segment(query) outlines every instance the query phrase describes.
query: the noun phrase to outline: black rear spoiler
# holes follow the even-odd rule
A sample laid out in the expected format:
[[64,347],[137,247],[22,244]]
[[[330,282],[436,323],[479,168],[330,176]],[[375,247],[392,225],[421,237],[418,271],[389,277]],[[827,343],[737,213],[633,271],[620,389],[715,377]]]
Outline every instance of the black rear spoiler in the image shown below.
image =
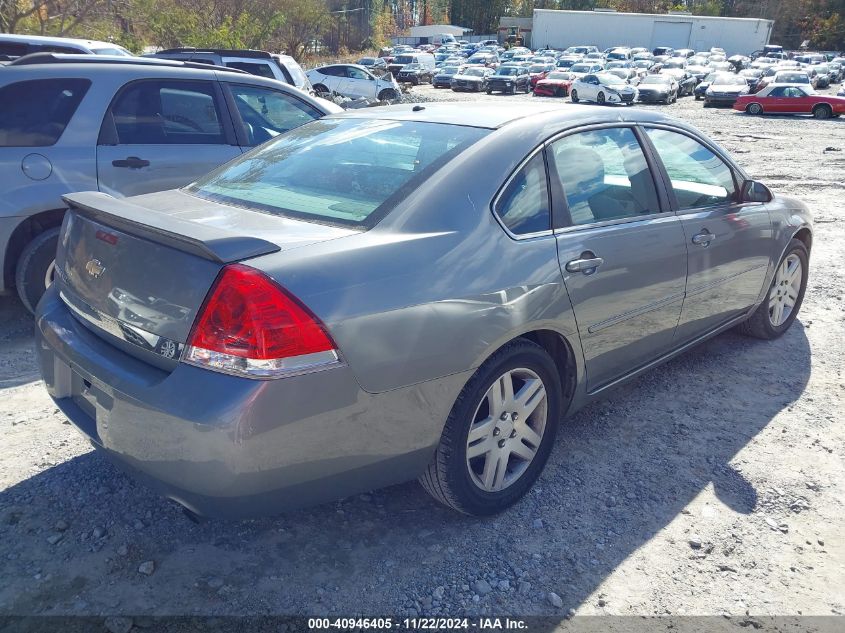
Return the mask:
[[179,219],[167,214],[98,192],[84,192],[62,196],[65,203],[77,213],[98,222],[206,259],[223,264],[239,261],[279,251],[278,245],[265,240],[198,223]]

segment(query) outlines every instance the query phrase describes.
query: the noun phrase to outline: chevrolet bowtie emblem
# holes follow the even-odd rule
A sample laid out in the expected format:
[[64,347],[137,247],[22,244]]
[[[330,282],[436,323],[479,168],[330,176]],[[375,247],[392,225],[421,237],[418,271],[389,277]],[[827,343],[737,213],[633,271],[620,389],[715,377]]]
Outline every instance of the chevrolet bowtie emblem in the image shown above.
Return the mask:
[[85,268],[89,275],[96,279],[100,277],[105,270],[105,268],[99,260],[95,259],[91,259],[86,264]]

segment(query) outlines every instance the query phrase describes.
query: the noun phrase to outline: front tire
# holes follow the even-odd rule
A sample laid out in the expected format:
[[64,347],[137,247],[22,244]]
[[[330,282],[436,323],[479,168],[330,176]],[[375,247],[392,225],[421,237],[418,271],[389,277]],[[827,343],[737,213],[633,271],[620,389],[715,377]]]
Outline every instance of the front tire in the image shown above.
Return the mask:
[[469,515],[488,516],[502,511],[517,501],[528,491],[543,469],[553,445],[561,410],[561,386],[555,363],[543,348],[525,339],[517,339],[499,350],[476,371],[464,387],[452,408],[433,459],[419,481],[429,494],[445,505]]
[[577,92],[577,90],[573,90],[572,89],[570,98],[573,103],[577,103],[579,102],[579,98]]
[[761,115],[763,112],[763,108],[761,104],[757,103],[750,103],[746,108],[746,112],[751,115]]
[[606,100],[605,96],[603,92],[599,92],[596,99],[598,105],[605,105]]
[[741,333],[761,339],[770,340],[777,338],[784,334],[796,319],[804,298],[808,276],[808,267],[809,255],[805,244],[797,239],[792,239],[783,257],[779,263],[765,299],[748,320],[739,325],[738,329]]
[[55,258],[60,228],[57,227],[46,231],[34,238],[24,249],[18,261],[15,278],[16,288],[22,302],[26,309],[33,313],[37,304],[41,297],[52,282],[55,263]]

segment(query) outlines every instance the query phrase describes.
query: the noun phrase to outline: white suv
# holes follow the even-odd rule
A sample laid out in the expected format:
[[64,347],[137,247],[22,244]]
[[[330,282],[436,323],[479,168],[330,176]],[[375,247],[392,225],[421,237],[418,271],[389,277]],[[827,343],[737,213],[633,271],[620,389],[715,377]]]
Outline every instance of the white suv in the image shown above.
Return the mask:
[[400,88],[394,77],[389,73],[381,77],[376,77],[363,66],[350,64],[333,64],[308,71],[307,76],[313,86],[316,93],[334,92],[352,98],[361,98],[376,99],[382,101],[393,101],[399,98],[401,93]]

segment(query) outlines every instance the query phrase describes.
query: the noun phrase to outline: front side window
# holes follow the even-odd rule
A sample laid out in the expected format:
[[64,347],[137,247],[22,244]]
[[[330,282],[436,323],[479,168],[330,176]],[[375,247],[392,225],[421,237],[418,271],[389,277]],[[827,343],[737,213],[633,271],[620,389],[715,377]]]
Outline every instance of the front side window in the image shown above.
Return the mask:
[[370,75],[360,69],[350,66],[346,68],[348,78],[359,80],[366,80],[370,79]]
[[282,92],[254,86],[238,85],[230,85],[229,87],[246,130],[249,145],[258,145],[280,134],[310,122],[321,117],[322,113],[308,104],[292,96]]
[[526,235],[551,230],[551,220],[545,163],[541,152],[535,155],[511,180],[500,196],[495,206],[496,213],[503,223],[514,235]]
[[110,115],[113,119],[118,144],[224,144],[225,140],[213,84],[209,82],[155,81],[141,81],[130,85],[121,92],[110,108]]
[[51,79],[24,81],[11,84],[0,89],[0,147],[42,147],[54,145],[58,141],[90,86],[90,81],[83,79],[69,79]]
[[451,158],[487,134],[489,130],[455,125],[402,121],[328,118],[314,121],[282,135],[212,173],[186,190],[199,197],[253,208],[273,214],[335,224],[370,228]]
[[566,198],[571,225],[581,225],[642,216],[661,212],[653,179],[642,149],[631,128],[610,128],[577,133],[565,137],[551,144],[549,153],[552,178],[556,176]]
[[723,160],[706,147],[694,139],[683,134],[663,129],[650,128],[645,131],[654,145],[670,179],[680,210],[687,210],[730,203],[736,199],[736,187],[731,170]]

